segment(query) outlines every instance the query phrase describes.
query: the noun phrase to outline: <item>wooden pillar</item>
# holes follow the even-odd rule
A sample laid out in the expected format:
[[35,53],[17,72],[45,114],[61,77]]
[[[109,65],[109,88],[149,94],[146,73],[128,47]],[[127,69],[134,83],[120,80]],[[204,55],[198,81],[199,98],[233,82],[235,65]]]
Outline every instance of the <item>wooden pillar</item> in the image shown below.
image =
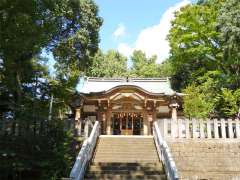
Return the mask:
[[143,135],[148,135],[148,121],[146,112],[144,112],[143,115]]
[[152,113],[152,122],[149,124],[151,125],[150,130],[151,134],[153,134],[153,124],[157,119],[157,115],[156,110],[157,112],[156,105],[156,101],[154,101],[154,105]]
[[75,111],[76,111],[75,114],[75,120],[79,120],[81,117],[81,109],[80,108],[76,108]]
[[103,114],[103,121],[105,122],[106,126],[106,133],[107,135],[111,135],[111,124],[110,120],[111,120],[109,116],[109,113],[105,112]]
[[151,135],[152,133],[152,126],[151,128],[152,124],[152,123],[154,119],[154,114],[152,113],[148,115],[148,122],[147,120],[148,126],[148,135]]
[[97,120],[99,121],[100,125],[100,133],[103,134],[104,134],[104,123],[102,117],[102,113],[103,112],[99,111],[97,113]]
[[74,127],[77,131],[77,135],[79,135],[80,137],[81,133],[81,127],[82,129],[81,125],[82,127],[81,114],[81,108],[79,107],[75,109],[75,127]]

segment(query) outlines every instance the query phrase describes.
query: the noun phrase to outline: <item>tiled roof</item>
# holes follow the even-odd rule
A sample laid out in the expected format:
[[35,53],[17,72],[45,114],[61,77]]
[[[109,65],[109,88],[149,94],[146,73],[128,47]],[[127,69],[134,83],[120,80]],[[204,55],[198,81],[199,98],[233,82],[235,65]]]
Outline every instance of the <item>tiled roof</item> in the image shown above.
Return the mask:
[[168,78],[86,78],[81,89],[80,88],[79,92],[85,94],[96,93],[105,92],[110,90],[116,87],[123,86],[131,86],[138,87],[150,93],[159,94],[171,95],[175,94],[175,91],[171,89],[170,83]]

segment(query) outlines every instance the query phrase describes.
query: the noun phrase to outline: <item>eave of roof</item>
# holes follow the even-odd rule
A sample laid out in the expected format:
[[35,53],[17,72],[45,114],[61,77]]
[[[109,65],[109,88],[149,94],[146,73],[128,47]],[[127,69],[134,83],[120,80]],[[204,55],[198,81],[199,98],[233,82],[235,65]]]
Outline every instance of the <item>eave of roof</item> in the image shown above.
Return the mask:
[[170,83],[168,78],[130,78],[132,79],[126,78],[87,78],[84,83],[82,88],[79,92],[80,94],[85,95],[102,95],[107,94],[117,89],[126,88],[134,88],[144,92],[150,95],[161,96],[166,95],[168,96],[177,95],[175,91],[171,89]]

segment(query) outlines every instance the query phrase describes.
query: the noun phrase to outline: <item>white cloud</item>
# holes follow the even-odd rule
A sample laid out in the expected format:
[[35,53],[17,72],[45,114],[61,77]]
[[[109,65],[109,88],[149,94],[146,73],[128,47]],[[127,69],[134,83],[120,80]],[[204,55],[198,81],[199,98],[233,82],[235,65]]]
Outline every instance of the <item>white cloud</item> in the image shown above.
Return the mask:
[[118,46],[118,51],[124,55],[129,58],[133,52],[133,48],[132,48],[125,43],[120,43]]
[[124,35],[125,35],[126,31],[126,29],[124,25],[123,24],[119,24],[115,31],[114,30],[113,36],[116,38],[118,38]]
[[182,0],[182,1],[167,9],[160,19],[160,23],[156,25],[143,29],[139,34],[137,39],[134,45],[132,46],[126,45],[128,44],[122,44],[124,43],[119,44],[118,48],[119,52],[121,50],[123,54],[129,57],[129,52],[133,52],[133,50],[141,50],[145,52],[148,57],[152,56],[153,55],[157,55],[157,62],[160,63],[164,61],[169,55],[169,51],[170,49],[168,41],[166,39],[168,34],[171,27],[171,22],[174,18],[174,12],[179,11],[181,7],[186,6],[186,5],[191,3],[190,0]]

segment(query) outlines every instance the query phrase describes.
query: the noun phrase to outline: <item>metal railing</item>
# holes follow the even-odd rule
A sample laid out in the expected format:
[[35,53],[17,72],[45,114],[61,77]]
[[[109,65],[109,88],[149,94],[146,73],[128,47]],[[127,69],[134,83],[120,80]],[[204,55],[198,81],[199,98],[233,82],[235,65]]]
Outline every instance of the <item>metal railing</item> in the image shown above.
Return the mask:
[[84,141],[80,151],[77,157],[74,165],[71,171],[70,175],[70,179],[73,180],[82,180],[84,177],[85,172],[88,165],[93,155],[94,148],[95,148],[98,137],[100,133],[100,125],[98,121],[96,121],[91,132],[90,136]]
[[170,152],[170,150],[166,142],[162,137],[161,132],[160,134],[160,129],[156,120],[153,125],[153,133],[154,139],[157,149],[157,150],[160,160],[162,160],[163,164],[165,168],[165,171],[167,175],[168,180],[178,180],[178,174],[175,163]]

